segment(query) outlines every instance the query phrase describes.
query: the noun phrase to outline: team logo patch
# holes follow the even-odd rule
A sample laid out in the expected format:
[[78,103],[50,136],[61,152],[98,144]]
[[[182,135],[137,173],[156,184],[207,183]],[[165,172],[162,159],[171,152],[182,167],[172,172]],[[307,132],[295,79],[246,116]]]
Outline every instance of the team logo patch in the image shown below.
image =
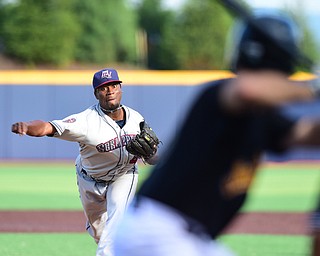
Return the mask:
[[222,191],[225,196],[229,198],[232,198],[246,193],[251,184],[255,174],[257,168],[258,162],[256,159],[255,160],[248,162],[242,161],[240,160],[234,163],[232,167],[231,171],[227,177],[226,177],[222,183]]
[[112,78],[112,72],[108,70],[104,70],[106,71],[102,71],[101,76],[101,78],[108,78],[106,79]]
[[68,123],[72,123],[76,122],[76,119],[75,118],[71,118],[69,119],[63,120],[63,122]]

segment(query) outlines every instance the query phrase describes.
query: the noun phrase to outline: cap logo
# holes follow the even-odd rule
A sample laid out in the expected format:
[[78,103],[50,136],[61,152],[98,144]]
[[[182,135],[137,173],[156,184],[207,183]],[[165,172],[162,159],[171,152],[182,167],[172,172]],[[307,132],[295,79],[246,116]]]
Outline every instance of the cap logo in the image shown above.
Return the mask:
[[112,72],[108,70],[104,70],[106,71],[102,71],[101,76],[101,78],[108,78],[106,79],[112,78]]
[[[119,83],[123,82],[119,80],[118,75],[116,70],[109,68],[98,71],[94,74],[92,82],[93,88],[95,89],[100,86],[103,85],[110,83]],[[1,3],[1,0],[0,1]]]

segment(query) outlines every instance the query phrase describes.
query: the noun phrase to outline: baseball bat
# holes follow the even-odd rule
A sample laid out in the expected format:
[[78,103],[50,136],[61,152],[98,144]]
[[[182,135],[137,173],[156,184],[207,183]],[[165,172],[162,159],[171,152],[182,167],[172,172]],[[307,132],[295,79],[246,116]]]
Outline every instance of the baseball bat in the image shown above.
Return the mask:
[[[239,3],[239,1],[231,0],[218,0],[225,8],[238,17],[246,22],[262,35],[276,47],[280,50],[290,56],[296,63],[297,61],[291,53],[288,48],[285,47],[285,45],[281,44],[272,37],[267,31],[260,27],[259,26],[255,21],[254,23],[254,18],[252,12],[252,11],[249,7],[245,7],[244,5]],[[299,55],[296,57],[298,57],[298,61],[297,65],[299,63],[309,70],[311,70],[314,65],[310,58],[309,58],[304,54],[300,51],[298,51]]]

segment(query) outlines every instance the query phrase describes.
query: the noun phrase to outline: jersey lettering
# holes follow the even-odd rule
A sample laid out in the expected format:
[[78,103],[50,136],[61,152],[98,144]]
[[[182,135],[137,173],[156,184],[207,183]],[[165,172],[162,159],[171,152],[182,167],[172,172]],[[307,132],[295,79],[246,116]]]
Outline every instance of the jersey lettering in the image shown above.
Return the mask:
[[119,146],[118,138],[116,138],[110,141],[109,142],[109,151],[112,150],[113,150],[119,147],[120,145]]
[[128,142],[136,136],[137,135],[131,135],[127,134],[122,136],[121,135],[122,145],[127,145]]
[[97,151],[100,152],[109,152],[114,150],[123,146],[126,146],[129,141],[136,136],[134,135],[130,135],[126,134],[126,135],[121,136],[121,144],[120,142],[118,138],[119,137],[113,138],[113,139],[103,143],[98,144],[96,147]]

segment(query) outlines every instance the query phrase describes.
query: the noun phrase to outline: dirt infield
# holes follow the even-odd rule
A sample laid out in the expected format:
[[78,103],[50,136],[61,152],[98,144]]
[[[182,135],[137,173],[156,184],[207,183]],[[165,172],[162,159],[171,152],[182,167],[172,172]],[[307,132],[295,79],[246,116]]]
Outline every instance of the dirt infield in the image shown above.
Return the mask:
[[[41,232],[45,233],[52,232],[61,232],[65,233],[72,232],[85,232],[85,218],[83,212],[79,211],[0,211],[0,232]],[[305,213],[280,213],[260,212],[258,213],[244,213],[239,215],[235,220],[225,231],[226,234],[268,234],[272,235],[276,234],[283,235],[309,235],[308,223],[309,215]]]

